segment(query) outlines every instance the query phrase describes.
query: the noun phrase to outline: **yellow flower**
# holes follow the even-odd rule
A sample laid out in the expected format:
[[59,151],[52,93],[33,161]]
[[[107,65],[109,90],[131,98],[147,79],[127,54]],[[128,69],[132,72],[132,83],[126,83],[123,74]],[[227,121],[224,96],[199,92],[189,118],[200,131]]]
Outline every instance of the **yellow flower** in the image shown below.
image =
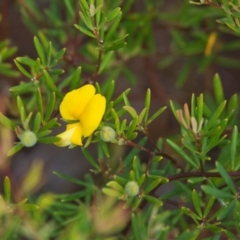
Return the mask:
[[100,94],[95,94],[96,88],[92,85],[88,84],[80,88],[72,91],[66,94],[63,100],[60,105],[60,113],[63,119],[68,120],[74,120],[77,122],[67,124],[66,131],[56,136],[61,138],[61,141],[54,143],[58,146],[62,147],[70,145],[78,145],[82,146],[82,137],[87,137],[91,135],[95,131],[99,125],[105,111],[106,105],[106,101],[105,97]]

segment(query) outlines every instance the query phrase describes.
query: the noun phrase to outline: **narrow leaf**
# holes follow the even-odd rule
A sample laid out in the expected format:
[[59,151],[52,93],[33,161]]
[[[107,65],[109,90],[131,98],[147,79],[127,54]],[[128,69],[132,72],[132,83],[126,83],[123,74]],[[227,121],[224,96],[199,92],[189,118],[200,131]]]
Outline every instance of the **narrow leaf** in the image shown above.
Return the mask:
[[11,197],[11,184],[10,180],[8,176],[6,176],[4,180],[4,193],[6,202],[8,202],[9,204]]

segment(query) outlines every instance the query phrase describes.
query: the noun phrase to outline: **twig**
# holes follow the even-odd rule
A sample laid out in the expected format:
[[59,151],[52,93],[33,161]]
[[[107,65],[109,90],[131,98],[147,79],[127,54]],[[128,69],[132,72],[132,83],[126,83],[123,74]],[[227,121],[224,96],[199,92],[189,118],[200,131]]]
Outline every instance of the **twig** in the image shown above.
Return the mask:
[[[184,173],[183,173],[172,175],[165,177],[170,181],[168,182],[173,181],[186,178],[195,177],[204,177],[208,178],[213,177],[218,178],[222,178],[222,176],[217,172],[186,172]],[[228,172],[228,175],[233,178],[235,178],[240,177],[240,172]]]

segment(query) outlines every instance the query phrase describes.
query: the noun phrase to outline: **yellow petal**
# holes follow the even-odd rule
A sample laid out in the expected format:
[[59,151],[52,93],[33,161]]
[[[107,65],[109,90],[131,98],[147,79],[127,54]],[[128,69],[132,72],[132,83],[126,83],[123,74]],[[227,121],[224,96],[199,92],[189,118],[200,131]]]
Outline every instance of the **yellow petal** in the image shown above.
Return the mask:
[[82,146],[82,127],[80,123],[77,123],[73,124],[68,124],[66,129],[67,130],[62,133],[56,136],[61,138],[61,140],[60,141],[55,143],[55,145],[60,146],[58,147],[63,147],[71,145],[71,144],[78,145]]
[[90,135],[96,130],[99,125],[105,111],[106,105],[106,101],[105,97],[99,94],[95,94],[97,95],[94,95],[81,114],[79,119],[82,126],[83,135],[84,137],[88,137]]
[[92,85],[88,84],[78,89],[72,91],[66,94],[62,101],[60,105],[60,113],[62,117],[66,120],[78,120],[80,115],[94,95],[95,93],[95,87]]
[[61,140],[57,142],[53,143],[56,145],[60,147],[62,147],[69,146],[71,143],[71,138],[73,134],[75,129],[73,128],[69,128],[71,129],[68,129],[62,133],[56,136],[62,139]]
[[75,129],[71,138],[71,142],[72,144],[82,146],[82,134],[83,136],[82,132],[82,128],[81,123],[77,123]]

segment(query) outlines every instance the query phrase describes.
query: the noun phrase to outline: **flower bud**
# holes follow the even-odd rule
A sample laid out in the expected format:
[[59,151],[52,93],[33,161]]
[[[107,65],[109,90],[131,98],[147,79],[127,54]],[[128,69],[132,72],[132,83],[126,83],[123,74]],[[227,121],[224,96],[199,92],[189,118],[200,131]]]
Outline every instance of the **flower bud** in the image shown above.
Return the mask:
[[26,131],[25,131],[21,134],[20,139],[20,140],[23,145],[23,146],[27,147],[31,147],[35,145],[37,141],[37,137],[34,132],[28,130]]
[[100,132],[100,136],[102,140],[106,142],[110,142],[114,140],[116,137],[116,133],[114,129],[108,126],[104,126],[101,130]]
[[133,197],[137,195],[138,195],[139,191],[139,186],[137,182],[135,181],[129,181],[125,186],[125,192],[129,197]]

